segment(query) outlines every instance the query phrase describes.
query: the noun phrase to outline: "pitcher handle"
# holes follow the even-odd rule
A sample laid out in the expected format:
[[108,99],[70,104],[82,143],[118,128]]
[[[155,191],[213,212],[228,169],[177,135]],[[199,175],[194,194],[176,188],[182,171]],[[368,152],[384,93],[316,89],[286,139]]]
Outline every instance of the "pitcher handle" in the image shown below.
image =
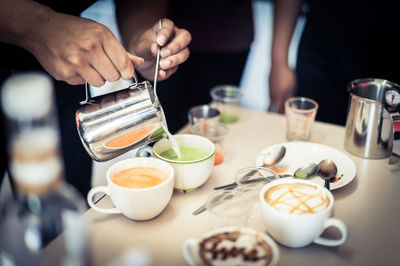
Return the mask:
[[137,86],[138,83],[138,80],[135,70],[133,76],[134,82]]
[[90,90],[88,86],[88,82],[86,80],[85,82],[85,92],[86,98],[85,100],[80,102],[80,105],[83,105],[89,103],[89,101],[91,98]]
[[[85,104],[90,103],[91,96],[92,96],[89,88],[88,83],[89,82],[85,81],[85,95],[86,99],[85,100],[80,102],[80,105],[84,105]],[[136,72],[134,71],[133,78],[134,80],[134,84],[128,87],[136,87],[138,84],[138,80]]]

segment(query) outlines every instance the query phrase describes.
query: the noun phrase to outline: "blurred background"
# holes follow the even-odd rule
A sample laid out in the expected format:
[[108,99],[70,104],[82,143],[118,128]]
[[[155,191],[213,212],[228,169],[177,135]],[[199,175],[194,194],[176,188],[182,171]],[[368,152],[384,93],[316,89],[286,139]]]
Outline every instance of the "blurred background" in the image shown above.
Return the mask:
[[[270,46],[272,34],[273,16],[273,4],[271,0],[253,0],[254,24],[254,41],[251,47],[244,71],[241,78],[240,88],[243,92],[243,97],[241,105],[247,108],[259,111],[266,111],[269,105],[268,77],[270,68]],[[116,22],[114,0],[99,0],[80,15],[94,20],[107,26],[115,35],[119,40],[120,38]],[[289,64],[294,68],[296,59],[298,41],[304,26],[305,19],[300,17],[297,24],[290,48],[289,57]],[[101,185],[105,184],[104,174],[109,165],[115,162],[114,160],[102,163],[94,162],[93,166],[92,181],[93,186]],[[98,88],[92,87],[92,95],[102,94],[115,88],[122,86],[124,82],[120,81],[112,84],[107,82],[104,86]],[[11,192],[8,178],[4,178],[2,186],[0,188],[0,205]],[[129,157],[133,155],[129,153],[115,159],[120,160],[124,157]],[[176,25],[179,27],[184,27],[184,25]]]

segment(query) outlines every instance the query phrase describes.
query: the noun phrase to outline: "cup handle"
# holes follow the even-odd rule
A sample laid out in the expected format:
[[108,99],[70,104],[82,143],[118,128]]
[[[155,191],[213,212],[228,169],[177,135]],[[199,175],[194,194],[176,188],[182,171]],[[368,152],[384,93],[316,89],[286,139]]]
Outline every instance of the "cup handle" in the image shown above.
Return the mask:
[[194,238],[189,238],[183,243],[183,247],[182,248],[184,257],[188,263],[192,266],[196,266],[197,265],[195,262],[194,255],[191,248],[198,244],[198,239]]
[[153,157],[153,148],[149,146],[145,146],[138,148],[136,153],[135,156],[136,157]]
[[341,233],[342,237],[339,239],[330,239],[319,237],[314,240],[314,243],[327,246],[337,246],[341,245],[346,241],[347,237],[347,230],[346,226],[341,220],[333,218],[329,218],[331,219],[326,220],[324,224],[324,230],[332,226],[332,227],[336,227]]
[[115,208],[108,208],[108,209],[97,207],[93,201],[93,197],[96,193],[100,193],[101,192],[106,194],[110,196],[109,188],[105,186],[98,186],[100,187],[95,187],[90,190],[87,197],[87,201],[90,207],[95,210],[99,212],[113,214],[118,214],[122,213],[119,209]]

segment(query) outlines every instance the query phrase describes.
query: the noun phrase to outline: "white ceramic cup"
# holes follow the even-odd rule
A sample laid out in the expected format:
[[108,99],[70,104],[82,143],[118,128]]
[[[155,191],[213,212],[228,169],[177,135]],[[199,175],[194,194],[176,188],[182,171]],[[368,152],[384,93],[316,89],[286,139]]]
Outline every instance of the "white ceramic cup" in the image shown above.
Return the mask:
[[199,159],[191,161],[178,161],[165,158],[160,155],[165,151],[171,148],[170,142],[166,139],[163,139],[155,143],[152,148],[148,146],[138,150],[137,155],[139,155],[144,151],[150,152],[154,157],[169,163],[174,169],[174,189],[181,192],[189,192],[195,190],[206,182],[210,176],[214,166],[215,148],[214,144],[208,139],[202,136],[187,134],[178,134],[174,136],[177,142],[180,147],[192,147],[201,149],[207,152],[207,155]]
[[[325,188],[311,181],[292,178],[286,178],[284,179],[274,180],[263,187],[260,192],[259,197],[262,215],[268,232],[275,240],[284,245],[290,247],[302,247],[313,243],[329,246],[338,246],[344,243],[347,238],[347,229],[345,225],[340,219],[330,218],[333,211],[334,199],[332,193]],[[272,188],[284,184],[292,184],[294,183],[301,183],[314,186],[322,191],[329,199],[329,205],[324,209],[314,213],[295,214],[278,210],[265,201],[264,197],[265,193]],[[321,234],[329,227],[335,227],[341,232],[341,239],[330,239],[321,237]]]
[[[167,162],[153,158],[132,158],[120,161],[112,165],[108,170],[106,174],[106,178],[108,186],[100,186],[92,188],[89,192],[87,198],[87,202],[91,208],[99,212],[113,214],[117,214],[121,213],[130,219],[139,220],[146,220],[154,218],[162,212],[168,204],[172,196],[174,183],[174,169]],[[145,188],[127,188],[114,184],[111,180],[114,174],[122,170],[133,167],[153,167],[159,169],[167,174],[167,179],[158,185]],[[95,205],[93,201],[93,196],[97,193],[105,193],[110,196],[112,201],[116,207],[114,208],[102,208]]]
[[[236,254],[229,256],[222,260],[223,254],[224,253],[234,249],[244,249],[244,252],[249,253],[255,249],[259,249],[254,247],[262,241],[270,248],[269,252],[270,260],[267,265],[276,265],[279,258],[279,251],[277,246],[273,240],[269,236],[254,229],[243,227],[229,226],[215,229],[210,231],[200,238],[188,238],[183,244],[182,250],[185,259],[191,266],[202,265],[261,265],[260,262],[246,261],[243,257]],[[208,261],[207,263],[203,261],[200,254],[202,241],[210,237],[223,233],[230,233],[232,232],[238,232],[244,237],[233,243],[231,239],[225,242],[226,243],[221,242],[216,246],[214,251],[217,253],[222,253],[217,255],[218,259]]]

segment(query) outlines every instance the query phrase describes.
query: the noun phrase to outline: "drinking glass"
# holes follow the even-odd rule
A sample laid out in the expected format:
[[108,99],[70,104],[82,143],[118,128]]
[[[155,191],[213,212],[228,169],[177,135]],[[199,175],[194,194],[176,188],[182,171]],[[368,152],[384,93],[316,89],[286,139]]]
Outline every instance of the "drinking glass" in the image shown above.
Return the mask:
[[211,106],[218,109],[220,112],[220,116],[219,121],[223,123],[227,123],[228,124],[237,122],[239,119],[239,113],[240,101],[243,95],[239,88],[235,86],[229,85],[219,85],[212,88],[210,92],[211,98],[212,96],[212,101]]
[[254,203],[247,222],[247,226],[262,232],[266,231],[265,223],[263,221],[261,214],[261,206],[259,202],[259,194],[261,190],[265,185],[274,180],[279,179],[279,175],[274,171],[270,168],[266,167],[246,167],[237,171],[235,175],[235,182],[237,183],[239,191],[245,192],[249,200]]
[[251,213],[254,203],[249,196],[249,194],[244,191],[232,190],[220,190],[212,193],[209,197],[206,202],[206,207],[208,211],[210,224],[210,228],[213,229],[226,226],[237,226],[241,227],[247,225],[248,218]]
[[317,102],[309,98],[301,97],[293,97],[285,100],[285,111],[287,122],[287,139],[290,141],[298,140],[301,141],[306,141],[310,139],[312,126],[317,112],[318,106]]
[[220,117],[220,113],[219,110],[208,105],[198,105],[190,108],[188,112],[188,120],[190,125],[193,126],[197,123],[202,122],[207,122],[218,121]]
[[202,121],[194,124],[190,129],[192,134],[199,135],[207,138],[213,142],[215,146],[216,155],[215,156],[215,166],[223,162],[226,156],[226,153],[224,147],[224,141],[229,132],[229,128],[225,124],[215,121]]

